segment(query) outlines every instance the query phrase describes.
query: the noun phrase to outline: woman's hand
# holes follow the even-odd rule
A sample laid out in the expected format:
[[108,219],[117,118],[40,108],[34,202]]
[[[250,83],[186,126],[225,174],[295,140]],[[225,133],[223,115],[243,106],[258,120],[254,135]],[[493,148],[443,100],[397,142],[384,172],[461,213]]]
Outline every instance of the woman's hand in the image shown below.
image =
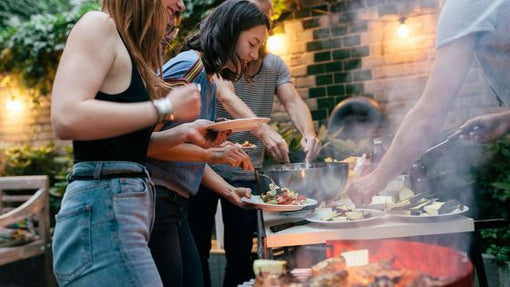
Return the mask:
[[218,147],[209,148],[208,150],[210,154],[207,160],[207,163],[214,164],[228,164],[234,167],[240,167],[244,170],[254,171],[253,163],[251,161],[249,155],[242,150],[241,146],[232,144],[231,143]]
[[246,207],[250,205],[242,201],[242,197],[251,198],[251,189],[242,187],[233,187],[228,190],[228,194],[224,197],[228,200],[233,204],[239,207]]
[[286,164],[290,163],[289,154],[289,150],[288,145],[281,135],[280,135],[270,127],[265,124],[258,129],[254,132],[255,136],[261,140],[266,149],[270,154],[273,159],[278,162],[285,162]]
[[310,162],[314,161],[319,154],[321,149],[321,144],[317,137],[314,135],[305,135],[307,136],[303,136],[300,142],[304,152],[306,153],[306,157],[305,160],[306,162]]
[[228,130],[219,132],[207,129],[207,125],[208,126],[214,123],[208,120],[203,119],[199,119],[192,122],[182,124],[177,126],[176,128],[184,130],[187,140],[185,141],[205,148],[209,148],[218,146],[224,143],[232,131]]
[[167,94],[167,98],[171,101],[173,107],[175,120],[184,121],[190,121],[195,119],[199,116],[201,108],[200,91],[199,85],[191,84],[190,85],[175,87]]

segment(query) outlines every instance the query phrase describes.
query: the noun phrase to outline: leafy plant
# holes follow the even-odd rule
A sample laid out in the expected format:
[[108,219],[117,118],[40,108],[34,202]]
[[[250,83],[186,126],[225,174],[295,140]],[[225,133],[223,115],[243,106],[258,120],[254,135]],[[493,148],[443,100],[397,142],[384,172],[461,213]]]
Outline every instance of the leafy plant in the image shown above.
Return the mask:
[[[487,148],[493,156],[490,161],[483,165],[472,169],[476,179],[475,188],[478,198],[477,202],[484,207],[480,216],[484,218],[510,218],[510,138],[507,137],[487,146]],[[482,249],[487,253],[495,255],[496,263],[502,264],[510,260],[510,226],[501,228],[481,230],[481,234],[483,241]]]
[[51,89],[58,62],[64,47],[67,36],[75,22],[88,10],[99,7],[96,1],[86,1],[82,8],[74,11],[54,15],[48,13],[32,15],[29,21],[23,22],[9,26],[0,31],[0,69],[4,75],[9,75],[8,81],[3,81],[8,85],[25,89],[30,94],[36,103],[38,97],[48,95]]
[[484,240],[484,249],[486,253],[494,255],[496,263],[502,265],[506,262],[510,262],[510,244],[509,246],[510,238],[510,228],[500,228],[481,230],[481,235]]
[[4,28],[17,22],[29,20],[32,15],[40,13],[60,13],[71,10],[73,4],[68,0],[47,0],[43,1],[35,0],[18,0],[14,1],[4,1],[0,2],[0,28]]
[[[0,176],[38,175],[48,175],[50,182],[50,210],[52,215],[56,214],[60,206],[60,202],[67,186],[67,181],[66,176],[70,169],[72,164],[72,150],[70,146],[65,147],[59,150],[52,144],[38,147],[32,147],[29,145],[17,145],[3,148],[2,154],[5,155],[1,158],[0,167]],[[53,215],[49,218],[53,219]]]

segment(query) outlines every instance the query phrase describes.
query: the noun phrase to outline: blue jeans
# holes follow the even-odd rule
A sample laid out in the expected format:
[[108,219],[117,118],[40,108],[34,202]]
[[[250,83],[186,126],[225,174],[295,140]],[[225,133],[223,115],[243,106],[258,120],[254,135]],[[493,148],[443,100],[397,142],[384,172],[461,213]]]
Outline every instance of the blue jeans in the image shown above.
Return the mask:
[[135,162],[106,161],[104,162],[82,162],[75,164],[70,175],[71,182],[68,186],[57,215],[53,243],[54,272],[60,286],[163,286],[148,246],[149,236],[154,217],[154,191],[152,183],[144,166]]

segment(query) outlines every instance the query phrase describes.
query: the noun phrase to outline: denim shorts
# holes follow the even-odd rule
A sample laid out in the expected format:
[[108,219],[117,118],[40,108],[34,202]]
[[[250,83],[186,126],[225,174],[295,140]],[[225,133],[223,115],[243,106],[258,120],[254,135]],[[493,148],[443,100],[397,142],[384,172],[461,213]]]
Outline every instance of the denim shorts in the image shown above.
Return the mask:
[[154,187],[144,166],[135,162],[112,161],[104,162],[82,162],[75,164],[69,178],[71,179],[61,204],[61,208],[56,217],[56,224],[53,241],[54,272],[60,286],[163,286],[148,246],[149,235],[154,218]]

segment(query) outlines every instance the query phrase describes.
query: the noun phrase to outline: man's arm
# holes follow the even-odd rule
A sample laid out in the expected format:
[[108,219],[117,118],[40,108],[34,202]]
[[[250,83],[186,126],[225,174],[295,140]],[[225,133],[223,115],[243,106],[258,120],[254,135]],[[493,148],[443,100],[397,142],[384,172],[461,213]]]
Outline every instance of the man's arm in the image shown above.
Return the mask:
[[305,152],[307,153],[306,160],[311,161],[316,158],[320,151],[320,143],[316,136],[310,110],[297,91],[292,83],[285,83],[278,86],[277,89],[276,94],[279,100],[285,108],[294,124],[303,136],[301,143]]
[[468,35],[438,49],[433,69],[422,96],[413,108],[408,112],[399,128],[391,145],[380,163],[373,172],[352,182],[347,189],[348,194],[355,203],[369,203],[374,195],[385,187],[387,183],[407,167],[427,149],[438,137],[449,108],[462,84],[465,77],[472,63],[475,40],[474,35]]
[[[217,88],[217,98],[219,102],[221,102],[226,111],[234,117],[236,118],[257,117],[246,104],[235,94],[235,90],[232,82],[219,79],[215,80]],[[273,159],[279,162],[290,162],[288,152],[288,148],[287,144],[283,138],[266,123],[256,130],[252,131],[253,135],[260,139],[264,145],[266,149],[271,155]]]

